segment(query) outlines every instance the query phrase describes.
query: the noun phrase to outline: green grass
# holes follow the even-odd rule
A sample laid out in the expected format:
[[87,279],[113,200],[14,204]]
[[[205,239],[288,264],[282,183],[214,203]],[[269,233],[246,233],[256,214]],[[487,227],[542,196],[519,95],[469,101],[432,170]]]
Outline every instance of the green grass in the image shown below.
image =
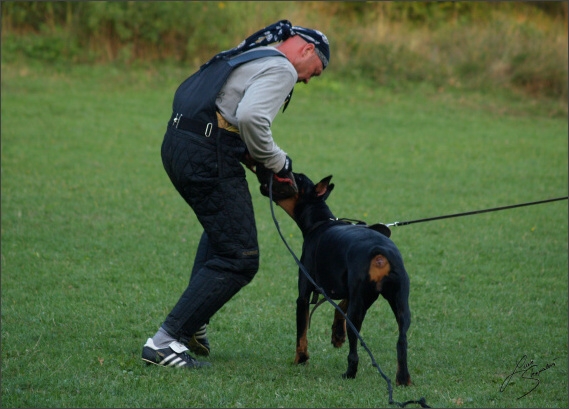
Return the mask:
[[[260,195],[254,177],[248,176],[255,203],[261,251],[261,268],[256,278],[214,316],[209,328],[212,369],[192,373],[145,366],[140,359],[142,344],[154,333],[185,287],[201,230],[193,214],[175,192],[162,168],[159,151],[175,88],[187,73],[174,69],[123,70],[110,66],[53,70],[39,67],[2,65],[2,129],[2,254],[1,259],[2,407],[388,407],[386,385],[361,347],[358,378],[347,381],[339,377],[346,368],[347,348],[332,349],[329,334],[333,310],[325,304],[316,311],[309,333],[310,365],[303,367],[293,366],[297,267],[276,233],[267,199]],[[275,140],[293,157],[295,169],[317,180],[332,173],[336,188],[328,201],[336,216],[388,223],[525,202],[567,195],[567,118],[550,116],[550,103],[488,93],[439,92],[428,87],[395,91],[376,88],[364,83],[346,83],[326,75],[298,88],[286,113],[278,116],[274,126]],[[425,397],[432,407],[567,407],[567,201],[393,228],[392,239],[399,245],[411,278],[412,325],[409,334],[409,364],[414,387],[394,389],[395,401]],[[386,374],[394,381],[397,328],[387,305],[381,298],[368,313],[361,334]],[[554,361],[555,366],[540,374],[540,384],[530,395],[516,399],[534,385],[518,375],[502,393],[499,388],[524,354],[540,368]],[[298,255],[302,237],[293,222],[278,208],[279,225]]]

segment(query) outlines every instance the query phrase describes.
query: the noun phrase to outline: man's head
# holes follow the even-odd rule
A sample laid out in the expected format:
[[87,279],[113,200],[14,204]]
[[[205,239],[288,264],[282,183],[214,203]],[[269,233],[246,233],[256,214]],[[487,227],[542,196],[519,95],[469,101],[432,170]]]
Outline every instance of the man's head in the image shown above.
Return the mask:
[[326,68],[329,62],[330,57],[330,53],[329,44],[327,37],[321,32],[317,30],[302,27],[298,26],[293,26],[291,29],[291,35],[297,35],[303,38],[307,42],[315,45],[315,51],[317,55],[321,61],[324,69]]
[[328,64],[330,56],[329,44],[325,35],[319,31],[297,26],[293,26],[290,31],[290,36],[276,47],[285,54],[296,70],[298,75],[298,82],[308,83],[311,78],[315,76],[319,76]]

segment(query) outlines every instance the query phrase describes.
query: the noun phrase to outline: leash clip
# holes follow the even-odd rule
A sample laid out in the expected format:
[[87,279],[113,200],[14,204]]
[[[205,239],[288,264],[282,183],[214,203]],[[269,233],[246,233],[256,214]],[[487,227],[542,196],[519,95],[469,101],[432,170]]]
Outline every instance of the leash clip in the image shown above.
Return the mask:
[[177,113],[175,118],[173,119],[173,123],[176,129],[177,129],[181,118],[184,115]]

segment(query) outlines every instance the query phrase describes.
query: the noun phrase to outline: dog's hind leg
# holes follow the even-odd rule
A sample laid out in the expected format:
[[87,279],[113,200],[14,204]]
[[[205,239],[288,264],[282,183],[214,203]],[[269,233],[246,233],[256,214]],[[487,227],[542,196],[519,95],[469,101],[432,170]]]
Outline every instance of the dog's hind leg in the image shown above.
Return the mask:
[[[331,342],[335,348],[340,348],[344,344],[346,337],[346,323],[345,319],[339,311],[335,308],[334,318],[332,326],[332,331]],[[338,305],[345,314],[348,307],[348,299],[343,299]]]
[[407,332],[410,326],[411,320],[411,315],[408,303],[408,296],[409,292],[407,284],[403,286],[390,296],[386,298],[392,309],[398,325],[399,335],[396,347],[397,351],[397,363],[396,384],[397,386],[402,385],[407,386],[412,384],[408,368],[407,359]]

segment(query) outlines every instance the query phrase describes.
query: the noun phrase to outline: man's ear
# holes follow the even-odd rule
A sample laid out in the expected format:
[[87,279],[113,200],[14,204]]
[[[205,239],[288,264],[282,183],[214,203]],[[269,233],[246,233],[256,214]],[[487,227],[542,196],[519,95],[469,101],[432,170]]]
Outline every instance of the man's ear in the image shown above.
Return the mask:
[[311,43],[307,43],[304,47],[303,52],[303,57],[310,53],[314,52],[315,48],[315,45]]
[[317,194],[317,197],[321,197],[327,193],[329,194],[332,190],[334,186],[335,185],[329,183],[333,175],[329,175],[323,179],[315,185],[315,190]]

